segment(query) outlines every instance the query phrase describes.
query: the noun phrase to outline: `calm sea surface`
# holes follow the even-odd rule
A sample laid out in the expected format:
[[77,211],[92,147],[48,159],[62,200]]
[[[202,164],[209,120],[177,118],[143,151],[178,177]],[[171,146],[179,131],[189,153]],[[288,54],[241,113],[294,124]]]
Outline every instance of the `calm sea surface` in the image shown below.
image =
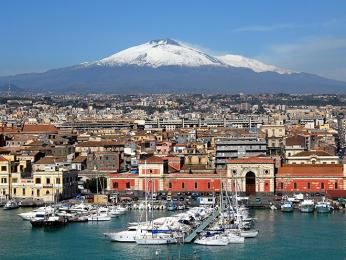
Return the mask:
[[[194,257],[198,259],[285,259],[346,259],[346,214],[342,212],[335,212],[331,214],[304,214],[297,212],[291,214],[264,210],[253,211],[252,215],[257,218],[257,228],[261,231],[256,239],[247,239],[243,245],[230,245],[223,247],[208,247],[196,245],[144,246],[111,242],[103,238],[103,233],[118,230],[124,229],[129,221],[137,221],[140,212],[134,211],[109,222],[91,223],[74,223],[60,229],[47,231],[43,229],[32,229],[30,222],[24,221],[16,214],[32,209],[19,209],[8,211],[0,210],[0,259],[123,259],[168,259],[168,255],[178,260],[179,254],[182,259],[190,259]],[[167,216],[167,212],[156,211],[154,217]],[[155,254],[159,249],[159,256]]]

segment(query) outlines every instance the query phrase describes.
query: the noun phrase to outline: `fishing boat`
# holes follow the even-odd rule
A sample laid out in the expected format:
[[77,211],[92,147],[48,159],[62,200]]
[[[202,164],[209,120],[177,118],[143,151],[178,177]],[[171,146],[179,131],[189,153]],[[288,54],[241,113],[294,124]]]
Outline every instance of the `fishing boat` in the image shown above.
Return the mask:
[[330,213],[333,209],[333,208],[330,202],[322,201],[320,202],[318,202],[315,207],[317,213]]
[[284,201],[281,206],[281,211],[284,212],[293,212],[294,209],[292,201]]
[[3,209],[6,210],[16,209],[19,208],[19,204],[14,200],[10,200],[4,205]]
[[312,213],[314,210],[314,201],[312,200],[303,200],[300,204],[299,208],[302,213]]

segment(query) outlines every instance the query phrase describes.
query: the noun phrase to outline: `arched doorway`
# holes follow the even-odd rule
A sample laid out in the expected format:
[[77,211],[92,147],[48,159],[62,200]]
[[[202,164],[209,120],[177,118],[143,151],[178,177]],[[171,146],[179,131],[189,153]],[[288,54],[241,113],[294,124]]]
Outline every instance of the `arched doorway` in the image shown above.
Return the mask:
[[246,194],[249,195],[255,195],[256,193],[256,177],[254,173],[252,172],[248,172],[245,177],[246,179]]

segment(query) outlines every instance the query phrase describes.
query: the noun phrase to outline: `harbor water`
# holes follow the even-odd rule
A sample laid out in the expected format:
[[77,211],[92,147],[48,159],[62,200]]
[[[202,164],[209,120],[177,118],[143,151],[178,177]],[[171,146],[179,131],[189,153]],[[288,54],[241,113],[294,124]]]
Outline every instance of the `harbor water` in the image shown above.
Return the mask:
[[[260,231],[258,237],[251,239],[246,239],[245,244],[236,244],[219,247],[203,246],[191,244],[180,245],[150,246],[111,242],[104,237],[102,233],[126,229],[127,223],[137,221],[141,211],[133,211],[109,221],[96,223],[72,223],[64,227],[50,230],[38,228],[32,228],[30,222],[22,220],[17,214],[32,209],[18,209],[7,211],[0,209],[0,259],[116,259],[169,259],[207,259],[327,259],[346,259],[346,214],[340,210],[329,214],[303,214],[299,212],[289,213],[276,212],[267,210],[257,210],[251,211],[251,215],[256,218],[256,226]],[[171,213],[164,211],[155,211],[155,218],[168,215]]]

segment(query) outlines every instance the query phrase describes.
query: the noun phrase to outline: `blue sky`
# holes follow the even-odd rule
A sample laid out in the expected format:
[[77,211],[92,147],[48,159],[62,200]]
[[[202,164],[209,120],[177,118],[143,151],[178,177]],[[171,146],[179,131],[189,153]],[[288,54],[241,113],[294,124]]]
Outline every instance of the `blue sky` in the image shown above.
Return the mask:
[[171,38],[183,41],[207,51],[212,54],[239,54],[293,70],[314,73],[327,77],[346,81],[346,1],[299,0],[281,1],[257,0],[249,1],[213,1],[193,0],[155,1],[146,0],[128,1],[50,0],[21,1],[15,0],[1,0],[0,5],[0,75],[39,71],[77,64],[86,61],[96,60],[131,46],[143,43],[152,39],[163,38]]

